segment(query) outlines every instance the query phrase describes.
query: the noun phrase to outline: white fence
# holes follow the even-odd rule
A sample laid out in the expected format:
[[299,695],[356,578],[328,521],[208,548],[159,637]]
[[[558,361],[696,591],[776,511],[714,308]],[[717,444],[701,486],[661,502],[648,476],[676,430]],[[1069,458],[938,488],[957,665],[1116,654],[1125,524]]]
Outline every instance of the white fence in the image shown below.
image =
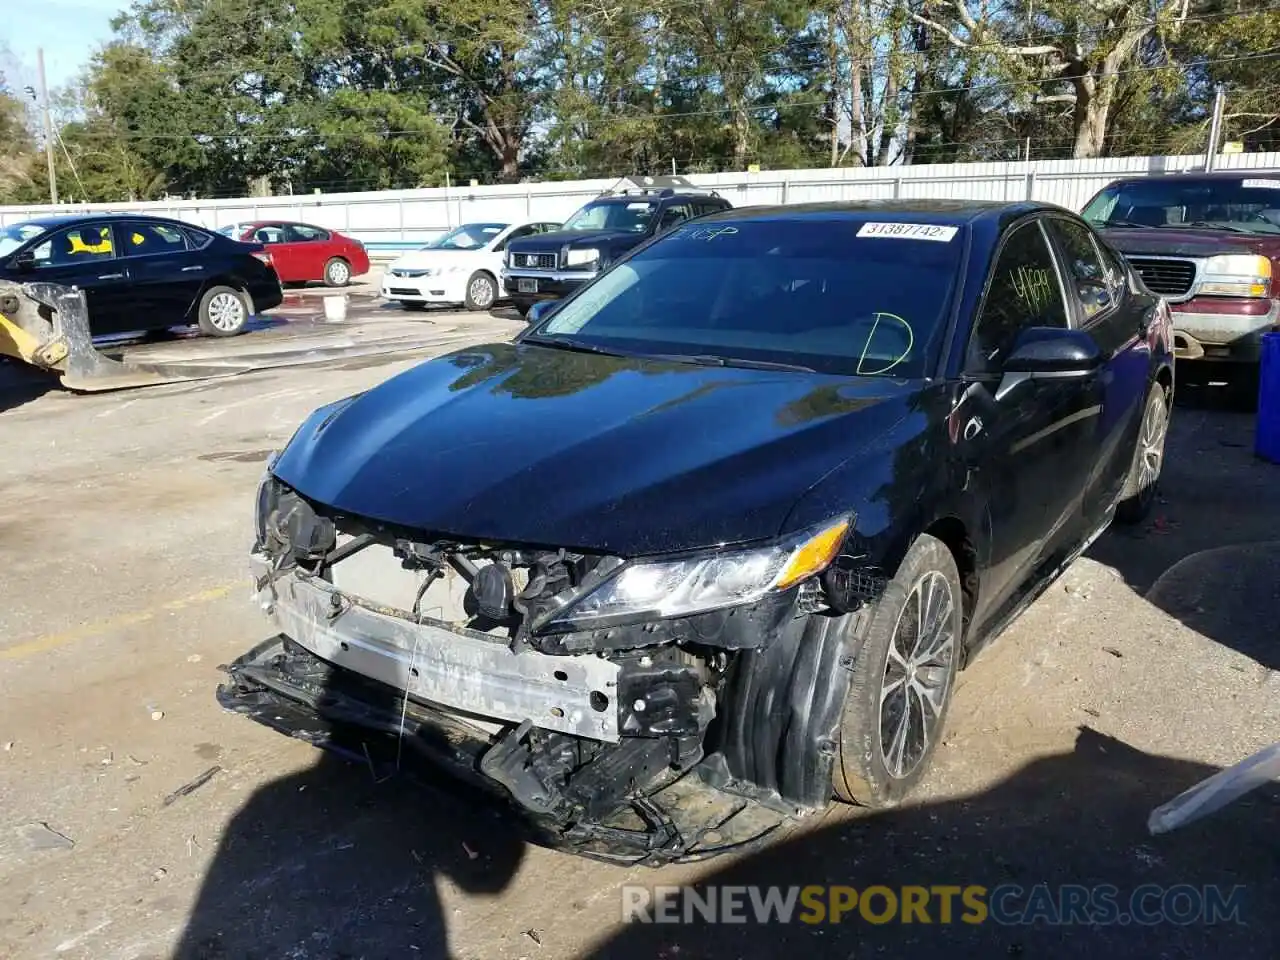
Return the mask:
[[[246,220],[283,219],[307,222],[342,231],[375,246],[422,242],[459,223],[479,221],[509,222],[521,219],[561,220],[617,181],[603,179],[566,182],[307,195],[249,199],[181,200],[120,204],[0,207],[0,225],[49,214],[94,211],[134,212],[164,215],[212,228]],[[993,200],[1037,199],[1079,210],[1092,195],[1116,177],[1175,173],[1203,169],[1203,155],[1177,156],[806,170],[690,175],[696,185],[715,189],[735,206],[898,198],[947,198]],[[1225,155],[1218,159],[1218,169],[1280,169],[1280,152]]]

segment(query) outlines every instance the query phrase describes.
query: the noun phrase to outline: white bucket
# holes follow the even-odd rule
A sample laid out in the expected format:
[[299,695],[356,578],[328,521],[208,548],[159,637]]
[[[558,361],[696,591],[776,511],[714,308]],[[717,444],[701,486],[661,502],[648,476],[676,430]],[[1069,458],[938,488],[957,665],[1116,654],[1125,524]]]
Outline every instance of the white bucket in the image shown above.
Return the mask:
[[329,296],[324,298],[324,309],[326,322],[341,322],[346,319],[348,298],[345,296]]

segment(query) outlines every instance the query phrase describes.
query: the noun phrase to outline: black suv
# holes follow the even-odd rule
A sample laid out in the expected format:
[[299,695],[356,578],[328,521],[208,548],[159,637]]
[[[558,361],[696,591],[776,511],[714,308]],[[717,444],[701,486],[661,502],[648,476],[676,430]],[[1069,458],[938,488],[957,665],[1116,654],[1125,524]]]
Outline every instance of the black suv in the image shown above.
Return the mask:
[[560,231],[523,238],[509,244],[503,271],[504,291],[523,316],[537,300],[562,298],[593,278],[615,260],[652,237],[690,219],[732,208],[731,204],[713,191],[701,190],[683,177],[628,177],[624,189],[607,191],[569,217]]

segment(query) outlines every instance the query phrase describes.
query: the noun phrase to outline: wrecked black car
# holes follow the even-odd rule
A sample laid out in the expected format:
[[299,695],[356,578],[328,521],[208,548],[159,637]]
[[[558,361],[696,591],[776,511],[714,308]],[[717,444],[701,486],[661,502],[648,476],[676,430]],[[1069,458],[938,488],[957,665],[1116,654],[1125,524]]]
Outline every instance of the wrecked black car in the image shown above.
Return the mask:
[[511,342],[469,348],[425,362],[364,393],[316,410],[272,463],[258,493],[253,569],[259,598],[279,633],[229,666],[221,703],[295,735],[371,760],[370,743],[395,744],[395,757],[421,756],[505,797],[542,841],[608,860],[651,863],[698,858],[751,843],[837,799],[878,807],[895,805],[920,781],[938,744],[958,671],[981,644],[998,633],[1116,518],[1137,521],[1149,511],[1160,475],[1173,386],[1169,312],[1080,218],[1055,206],[934,202],[737,209],[696,221],[648,242],[563,302],[536,306],[530,327]]

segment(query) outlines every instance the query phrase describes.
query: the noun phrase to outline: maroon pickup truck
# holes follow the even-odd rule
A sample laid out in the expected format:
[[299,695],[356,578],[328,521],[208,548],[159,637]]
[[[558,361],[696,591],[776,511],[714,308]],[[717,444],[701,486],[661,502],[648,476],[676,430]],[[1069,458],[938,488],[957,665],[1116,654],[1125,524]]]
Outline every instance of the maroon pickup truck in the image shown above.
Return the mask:
[[1098,193],[1085,207],[1082,213],[1127,259],[1152,293],[1165,297],[1173,314],[1176,357],[1188,360],[1222,360],[1255,363],[1259,360],[1261,334],[1280,327],[1280,172],[1237,170],[1226,172],[1183,174],[1117,180]]

